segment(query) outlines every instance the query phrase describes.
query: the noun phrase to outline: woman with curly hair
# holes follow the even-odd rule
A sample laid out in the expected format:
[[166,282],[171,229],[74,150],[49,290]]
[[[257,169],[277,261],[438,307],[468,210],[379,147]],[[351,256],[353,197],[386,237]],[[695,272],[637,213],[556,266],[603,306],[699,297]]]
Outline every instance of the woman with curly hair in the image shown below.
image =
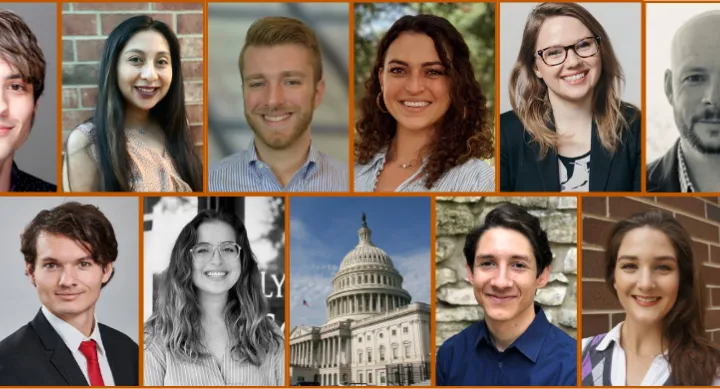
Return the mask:
[[492,157],[494,152],[492,128],[485,99],[474,76],[468,47],[460,33],[446,19],[431,15],[406,15],[396,21],[378,44],[376,60],[366,84],[366,94],[361,103],[362,116],[357,124],[355,151],[355,190],[383,192],[434,191],[444,192],[461,191],[494,191],[494,169],[483,160]]
[[526,22],[516,63],[511,73],[509,95],[513,110],[502,114],[500,118],[500,191],[550,191],[561,192],[614,191],[641,191],[641,125],[639,109],[621,100],[621,92],[624,80],[623,71],[615,55],[608,35],[596,18],[580,5],[573,3],[543,3],[533,9]]
[[145,325],[144,368],[144,384],[150,386],[282,386],[284,382],[284,350],[282,336],[273,321],[267,316],[268,306],[261,288],[261,276],[251,250],[245,227],[235,214],[203,210],[182,229],[172,251],[170,264],[157,291],[158,296],[154,312]]

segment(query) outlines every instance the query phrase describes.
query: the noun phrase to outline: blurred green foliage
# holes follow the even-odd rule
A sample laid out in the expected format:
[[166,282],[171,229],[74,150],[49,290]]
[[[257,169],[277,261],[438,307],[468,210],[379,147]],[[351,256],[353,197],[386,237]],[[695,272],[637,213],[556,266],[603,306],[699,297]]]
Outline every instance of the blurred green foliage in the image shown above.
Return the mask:
[[463,36],[470,50],[471,60],[476,77],[488,102],[489,111],[494,113],[495,80],[495,3],[356,3],[355,8],[355,24],[354,43],[355,65],[354,83],[355,89],[355,101],[359,102],[365,92],[364,84],[375,60],[376,46],[379,40],[395,21],[404,15],[429,14],[443,17],[452,23]]

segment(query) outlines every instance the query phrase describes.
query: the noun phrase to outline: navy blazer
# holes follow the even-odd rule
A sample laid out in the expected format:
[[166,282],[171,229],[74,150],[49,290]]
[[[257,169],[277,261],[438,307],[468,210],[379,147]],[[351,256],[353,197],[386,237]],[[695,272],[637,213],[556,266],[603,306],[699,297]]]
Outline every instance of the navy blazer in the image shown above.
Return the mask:
[[[33,320],[0,342],[0,386],[90,386],[71,352],[40,310]],[[138,345],[125,334],[102,324],[98,324],[103,343],[116,386],[139,386]]]
[[[556,150],[550,148],[545,157],[541,159],[539,146],[531,137],[514,111],[507,111],[500,116],[500,192],[560,192],[559,162]],[[596,123],[593,121],[591,146],[589,188],[590,192],[641,192],[641,122],[640,113],[627,105],[624,110],[624,116],[630,126],[623,132],[616,150],[611,154],[606,151],[601,144]],[[632,121],[634,112],[638,113]]]

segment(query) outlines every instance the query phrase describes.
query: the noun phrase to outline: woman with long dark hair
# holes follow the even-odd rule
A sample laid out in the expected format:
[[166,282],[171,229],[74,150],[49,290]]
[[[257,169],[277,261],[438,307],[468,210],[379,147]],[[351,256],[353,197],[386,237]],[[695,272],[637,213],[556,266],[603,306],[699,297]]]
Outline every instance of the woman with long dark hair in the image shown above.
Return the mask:
[[582,372],[582,386],[719,386],[720,350],[709,338],[705,330],[705,287],[693,255],[692,242],[686,230],[670,214],[654,210],[644,212],[617,223],[611,230],[605,249],[605,279],[607,285],[617,297],[626,312],[625,320],[607,333],[583,339]]
[[283,339],[277,327],[268,315],[268,306],[261,288],[261,276],[249,243],[245,226],[235,214],[203,210],[183,228],[173,248],[169,266],[158,289],[154,312],[145,324],[144,367],[144,384],[150,386],[282,386],[284,382],[284,352]]
[[459,31],[447,20],[438,16],[421,14],[414,16],[406,15],[397,20],[379,42],[375,61],[365,85],[366,93],[361,103],[360,118],[356,125],[355,160],[355,190],[382,192],[436,191],[494,191],[494,169],[484,160],[494,156],[492,120],[486,105],[486,100],[475,77],[468,47]]
[[92,118],[72,131],[67,142],[63,176],[63,190],[85,192],[98,191],[173,192],[202,191],[202,164],[190,137],[185,105],[179,40],[167,25],[148,16],[135,16],[124,21],[111,32],[106,41],[100,63],[97,101]]

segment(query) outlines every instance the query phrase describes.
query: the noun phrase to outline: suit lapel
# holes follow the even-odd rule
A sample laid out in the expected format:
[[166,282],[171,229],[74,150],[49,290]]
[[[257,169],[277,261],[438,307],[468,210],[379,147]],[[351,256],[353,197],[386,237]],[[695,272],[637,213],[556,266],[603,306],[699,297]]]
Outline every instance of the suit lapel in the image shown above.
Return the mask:
[[102,324],[99,324],[99,328],[108,361],[116,386],[133,386],[139,384],[137,383],[125,382],[126,379],[130,379],[134,374],[132,369],[128,368],[128,363],[121,353],[115,342],[115,338],[106,330]]
[[614,155],[607,152],[601,143],[596,122],[593,119],[592,129],[591,152],[590,160],[589,189],[591,192],[596,191],[605,191],[609,177]]
[[540,148],[537,142],[535,142],[527,138],[525,143],[529,145],[528,154],[525,156],[525,160],[534,163],[537,168],[538,177],[543,191],[559,192],[560,190],[558,158],[556,150],[551,148],[548,151],[544,158],[538,160],[538,156],[540,156]]
[[89,386],[87,381],[71,352],[65,344],[60,336],[49,323],[42,312],[40,311],[33,320],[31,324],[39,336],[48,355],[50,364],[52,364],[68,385],[75,386]]

